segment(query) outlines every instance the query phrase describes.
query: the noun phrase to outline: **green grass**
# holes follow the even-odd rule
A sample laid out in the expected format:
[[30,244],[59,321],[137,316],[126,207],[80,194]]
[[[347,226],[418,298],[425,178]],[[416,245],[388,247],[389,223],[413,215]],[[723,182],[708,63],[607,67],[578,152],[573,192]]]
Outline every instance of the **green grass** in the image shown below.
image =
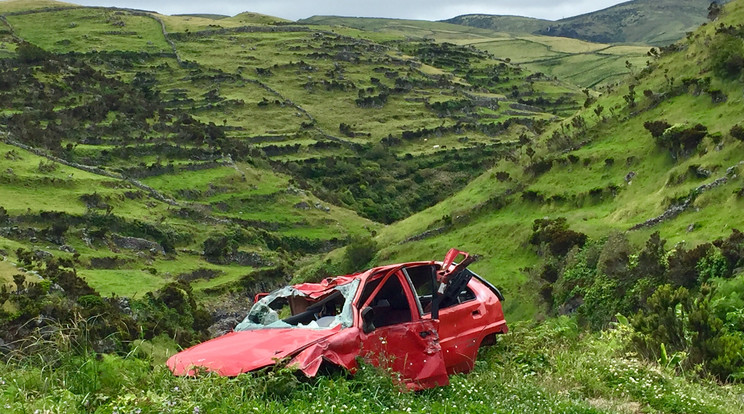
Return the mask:
[[567,37],[586,40],[619,43],[640,43],[664,46],[682,39],[687,33],[706,21],[707,5],[703,2],[692,0],[673,1],[672,0],[649,2],[644,1],[617,5],[600,10],[554,21],[514,16],[509,16],[474,14],[459,16],[446,21],[475,28],[514,33],[525,33],[542,34],[557,37]]
[[[18,35],[46,50],[63,53],[72,51],[83,52],[112,50],[156,52],[171,52],[170,48],[162,35],[160,25],[152,17],[136,16],[124,11],[80,9],[71,9],[52,12],[41,12],[23,15],[8,16],[8,21],[15,29]],[[48,36],[51,31],[56,36]]]
[[131,269],[104,270],[100,269],[92,270],[82,269],[78,271],[78,275],[85,279],[88,284],[103,296],[111,296],[115,295],[133,298],[141,298],[148,292],[154,291],[163,286],[170,280],[161,276],[151,274],[145,270]]
[[535,72],[541,72],[583,87],[592,87],[616,82],[625,78],[628,72],[625,66],[626,59],[636,68],[643,68],[647,59],[646,53],[651,47],[634,45],[613,45],[563,37],[528,35],[526,31],[478,28],[440,22],[414,21],[390,19],[356,18],[319,16],[301,21],[314,24],[331,26],[342,25],[362,30],[360,35],[375,41],[386,41],[380,38],[380,34],[388,34],[391,40],[408,37],[433,39],[439,42],[448,42],[461,45],[471,45],[493,54],[498,58],[511,60]]
[[4,13],[21,11],[45,8],[54,7],[75,7],[75,4],[51,0],[6,0],[0,3],[0,8]]
[[15,290],[16,287],[13,276],[20,274],[24,274],[26,277],[26,281],[31,282],[37,282],[40,280],[37,276],[24,272],[20,270],[13,264],[12,264],[6,256],[5,260],[0,260],[0,285],[5,285],[8,289]]
[[723,386],[641,360],[627,351],[629,328],[622,326],[602,334],[579,334],[574,320],[562,318],[545,324],[514,324],[510,333],[500,338],[499,343],[480,352],[473,373],[450,376],[451,385],[416,393],[402,393],[387,374],[366,365],[352,378],[335,375],[306,380],[284,370],[227,378],[205,375],[198,379],[173,377],[163,364],[164,356],[174,352],[174,344],[162,336],[152,341],[137,341],[135,350],[125,357],[110,355],[73,357],[61,347],[56,351],[60,365],[50,371],[36,357],[0,364],[0,403],[8,413],[32,412],[37,409],[70,412],[132,412],[151,413],[167,411],[179,413],[211,412],[367,413],[371,412],[586,413],[670,412],[732,414],[742,411],[741,385]]

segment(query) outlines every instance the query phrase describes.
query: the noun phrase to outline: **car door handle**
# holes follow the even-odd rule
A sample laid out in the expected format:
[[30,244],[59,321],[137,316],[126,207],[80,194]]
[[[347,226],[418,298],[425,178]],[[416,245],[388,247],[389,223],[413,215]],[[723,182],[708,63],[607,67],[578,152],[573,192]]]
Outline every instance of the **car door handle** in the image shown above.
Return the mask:
[[476,310],[478,309],[474,310],[473,309],[472,314],[473,316],[478,315],[480,315],[480,310]]
[[423,331],[419,333],[419,334],[421,338],[425,338],[433,333],[430,331]]

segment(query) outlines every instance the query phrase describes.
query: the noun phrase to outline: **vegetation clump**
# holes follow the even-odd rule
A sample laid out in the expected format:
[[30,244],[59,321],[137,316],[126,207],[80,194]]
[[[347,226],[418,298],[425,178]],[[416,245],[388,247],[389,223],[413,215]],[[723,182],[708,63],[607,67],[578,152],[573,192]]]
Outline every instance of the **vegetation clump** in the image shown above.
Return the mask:
[[557,313],[575,313],[583,323],[594,329],[603,329],[623,315],[628,315],[635,332],[631,348],[652,361],[676,355],[678,365],[684,369],[698,369],[701,375],[711,374],[722,381],[736,381],[744,376],[744,332],[738,322],[739,294],[731,295],[731,288],[742,284],[741,275],[733,271],[744,264],[744,246],[740,232],[735,229],[729,237],[688,250],[681,246],[666,251],[664,240],[654,232],[640,251],[633,249],[624,234],[616,234],[601,242],[592,241],[573,247],[567,256],[551,250],[541,273],[543,296],[549,306]]

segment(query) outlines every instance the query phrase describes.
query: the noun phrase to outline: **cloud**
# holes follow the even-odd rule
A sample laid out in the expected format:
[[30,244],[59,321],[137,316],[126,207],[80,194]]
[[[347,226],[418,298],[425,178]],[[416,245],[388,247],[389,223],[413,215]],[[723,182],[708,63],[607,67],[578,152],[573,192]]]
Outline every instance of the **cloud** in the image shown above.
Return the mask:
[[617,0],[512,0],[489,1],[479,0],[454,1],[446,0],[378,0],[374,1],[302,0],[273,0],[239,1],[217,0],[208,1],[182,0],[149,1],[139,0],[80,0],[75,2],[82,5],[107,6],[151,10],[166,14],[206,13],[232,15],[246,11],[255,12],[295,20],[316,15],[329,15],[400,18],[407,19],[436,20],[447,19],[459,15],[476,13],[526,16],[554,20],[602,9],[621,2]]

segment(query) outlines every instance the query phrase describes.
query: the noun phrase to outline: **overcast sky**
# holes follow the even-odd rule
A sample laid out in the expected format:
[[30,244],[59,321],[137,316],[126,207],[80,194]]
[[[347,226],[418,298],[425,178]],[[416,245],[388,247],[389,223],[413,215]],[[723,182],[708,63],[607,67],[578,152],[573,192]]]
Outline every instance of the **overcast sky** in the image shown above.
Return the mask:
[[603,9],[624,1],[616,0],[470,0],[461,1],[439,0],[260,0],[239,1],[219,0],[166,0],[162,1],[132,0],[67,0],[73,3],[91,6],[109,6],[157,11],[163,14],[208,13],[214,14],[233,15],[246,11],[261,13],[292,20],[318,15],[328,15],[435,20],[447,19],[458,15],[475,13],[524,16],[555,20]]

